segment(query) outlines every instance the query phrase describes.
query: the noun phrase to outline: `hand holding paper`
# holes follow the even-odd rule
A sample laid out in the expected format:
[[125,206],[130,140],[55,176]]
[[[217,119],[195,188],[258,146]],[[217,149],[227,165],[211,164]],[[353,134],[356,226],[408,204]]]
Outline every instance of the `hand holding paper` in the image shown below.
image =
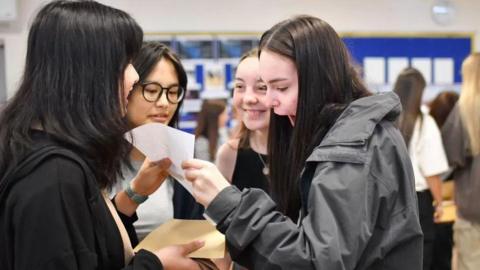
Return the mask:
[[192,191],[192,184],[185,180],[184,173],[181,167],[182,161],[193,158],[194,152],[194,143],[195,139],[193,135],[159,123],[150,123],[137,127],[131,131],[132,137],[127,133],[125,136],[127,140],[147,157],[150,161],[157,161],[167,157],[173,162],[169,170],[170,175],[176,179],[191,193]]
[[165,158],[159,161],[153,162],[146,158],[134,180],[131,181],[131,186],[134,191],[139,194],[148,196],[155,192],[163,183],[169,174],[169,169],[172,163],[169,158]]
[[185,170],[185,176],[187,180],[197,184],[193,186],[195,192],[192,194],[197,202],[202,204],[206,209],[211,202],[222,190],[231,185],[225,178],[215,165],[209,162],[197,159],[190,159],[192,160],[187,160],[182,163],[182,166]]

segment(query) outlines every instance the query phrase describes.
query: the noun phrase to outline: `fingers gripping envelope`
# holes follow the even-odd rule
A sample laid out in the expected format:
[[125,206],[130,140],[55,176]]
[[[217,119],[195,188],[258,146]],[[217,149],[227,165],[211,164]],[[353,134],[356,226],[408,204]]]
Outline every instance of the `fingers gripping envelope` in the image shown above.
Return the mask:
[[170,245],[185,244],[195,240],[204,240],[205,244],[202,248],[190,254],[189,257],[198,258],[218,259],[225,257],[225,239],[224,235],[217,231],[214,226],[205,220],[183,220],[173,219],[163,224],[153,231],[141,242],[133,249],[137,252],[141,249],[145,249],[153,252],[154,251]]

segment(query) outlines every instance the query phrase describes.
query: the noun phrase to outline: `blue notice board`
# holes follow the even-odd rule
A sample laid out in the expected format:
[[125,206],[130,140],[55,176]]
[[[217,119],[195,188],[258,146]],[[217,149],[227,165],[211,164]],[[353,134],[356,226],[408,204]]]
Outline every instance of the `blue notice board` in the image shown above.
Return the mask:
[[[380,36],[376,37],[356,36],[343,36],[344,41],[354,59],[358,64],[362,65],[366,57],[382,57],[386,59],[392,57],[404,57],[408,59],[417,58],[428,58],[432,59],[439,58],[448,58],[452,59],[454,63],[453,78],[455,83],[461,83],[461,66],[462,62],[473,50],[473,35],[451,36],[446,35],[443,37],[424,37],[420,36],[392,37],[388,36],[384,37]],[[431,79],[435,82],[435,77]]]

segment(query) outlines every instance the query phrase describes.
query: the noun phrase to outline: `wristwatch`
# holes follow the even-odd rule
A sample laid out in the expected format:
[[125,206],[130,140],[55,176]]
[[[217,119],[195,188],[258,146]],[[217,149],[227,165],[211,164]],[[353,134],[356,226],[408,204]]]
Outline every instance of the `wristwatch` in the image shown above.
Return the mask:
[[148,199],[148,196],[142,195],[141,195],[137,193],[132,189],[130,184],[126,187],[125,191],[127,195],[131,200],[137,204],[141,204],[142,203]]

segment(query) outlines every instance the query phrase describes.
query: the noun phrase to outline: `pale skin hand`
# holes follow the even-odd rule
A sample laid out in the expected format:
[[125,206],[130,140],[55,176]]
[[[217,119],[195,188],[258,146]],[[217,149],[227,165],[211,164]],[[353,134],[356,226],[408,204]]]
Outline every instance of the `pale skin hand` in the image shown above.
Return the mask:
[[[152,162],[147,159],[144,161],[137,175],[131,183],[131,187],[137,194],[149,196],[158,189],[167,177],[169,175],[168,170],[172,163],[168,158],[166,158],[156,162]],[[122,191],[116,194],[115,203],[118,210],[125,215],[130,216],[134,213],[139,205],[132,201],[127,195],[125,191]]]
[[185,171],[185,175],[187,180],[191,181],[193,186],[193,195],[196,201],[203,205],[206,209],[211,202],[222,190],[231,185],[224,177],[214,164],[206,161],[196,159],[192,159],[183,162],[182,167]]
[[434,217],[434,221],[437,222],[439,221],[443,214],[442,199],[442,180],[441,180],[439,175],[435,175],[435,176],[426,177],[426,180],[433,197],[434,200],[436,204],[435,207]]
[[204,241],[194,241],[187,244],[170,246],[161,249],[155,252],[155,254],[160,260],[165,270],[172,270],[193,269],[201,269],[197,263],[193,260],[186,256],[204,246]]
[[139,194],[149,196],[158,189],[167,177],[169,175],[168,170],[172,163],[169,158],[165,158],[156,162],[151,161],[146,158],[141,167],[137,175],[131,184],[133,190]]

